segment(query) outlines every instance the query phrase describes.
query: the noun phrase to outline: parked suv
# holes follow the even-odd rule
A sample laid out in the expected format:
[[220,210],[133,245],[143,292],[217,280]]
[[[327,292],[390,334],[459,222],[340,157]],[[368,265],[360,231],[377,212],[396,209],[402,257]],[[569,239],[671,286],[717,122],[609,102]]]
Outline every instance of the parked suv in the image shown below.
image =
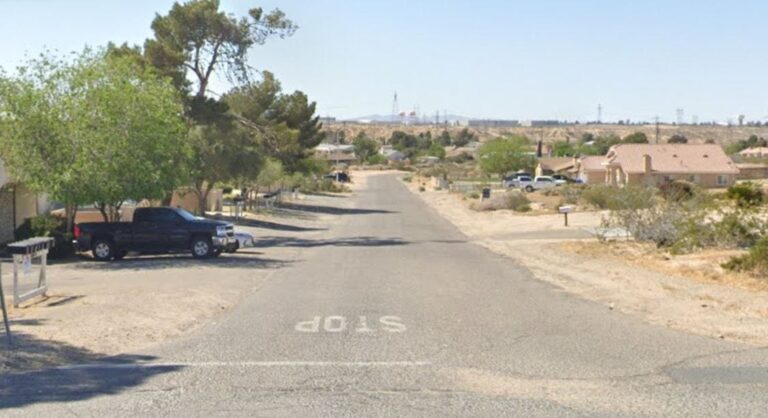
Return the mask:
[[136,208],[132,222],[100,223],[83,223],[75,226],[75,244],[78,251],[84,252],[91,251],[94,258],[99,261],[120,260],[129,252],[137,252],[141,254],[153,254],[189,252],[196,258],[200,259],[219,256],[223,251],[234,252],[238,246],[233,224],[226,222],[197,217],[182,208],[158,207]]

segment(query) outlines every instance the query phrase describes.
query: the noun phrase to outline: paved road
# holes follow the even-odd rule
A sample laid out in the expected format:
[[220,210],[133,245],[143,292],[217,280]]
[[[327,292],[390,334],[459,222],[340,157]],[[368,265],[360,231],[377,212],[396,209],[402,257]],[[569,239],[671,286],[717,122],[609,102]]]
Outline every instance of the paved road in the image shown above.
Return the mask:
[[339,201],[338,220],[323,236],[272,239],[268,244],[300,248],[300,260],[275,272],[266,284],[216,323],[191,336],[140,355],[123,357],[108,365],[88,365],[0,378],[1,414],[28,416],[44,414],[222,416],[747,416],[765,416],[768,405],[768,356],[765,350],[693,336],[650,325],[597,304],[581,300],[534,279],[526,270],[473,244],[408,192],[395,176],[371,177],[369,188],[350,201]]

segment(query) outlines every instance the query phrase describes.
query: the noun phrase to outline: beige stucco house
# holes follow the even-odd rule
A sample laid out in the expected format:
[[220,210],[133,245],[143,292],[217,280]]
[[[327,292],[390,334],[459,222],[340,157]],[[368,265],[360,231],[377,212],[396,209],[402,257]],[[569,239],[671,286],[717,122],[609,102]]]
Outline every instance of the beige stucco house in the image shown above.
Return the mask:
[[720,146],[715,144],[618,144],[611,148],[603,161],[605,183],[615,185],[637,184],[660,185],[677,180],[683,180],[709,188],[727,187],[732,185],[737,178],[739,171],[734,162],[728,157]]

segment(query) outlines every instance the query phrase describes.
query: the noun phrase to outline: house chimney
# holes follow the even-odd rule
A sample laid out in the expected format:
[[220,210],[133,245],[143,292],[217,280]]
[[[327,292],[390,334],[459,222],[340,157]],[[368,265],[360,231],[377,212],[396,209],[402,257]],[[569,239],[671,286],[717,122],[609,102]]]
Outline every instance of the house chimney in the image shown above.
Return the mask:
[[644,174],[649,175],[651,174],[652,170],[652,158],[648,154],[644,154],[643,156],[643,160]]

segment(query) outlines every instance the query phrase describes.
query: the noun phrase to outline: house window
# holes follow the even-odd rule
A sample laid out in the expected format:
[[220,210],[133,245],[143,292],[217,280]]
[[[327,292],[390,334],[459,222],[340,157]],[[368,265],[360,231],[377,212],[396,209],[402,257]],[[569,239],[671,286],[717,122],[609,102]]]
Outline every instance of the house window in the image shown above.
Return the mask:
[[688,179],[690,183],[698,184],[699,182],[699,176],[697,175],[690,175]]
[[723,175],[718,175],[717,178],[717,185],[720,186],[726,186],[729,184],[729,180],[727,176]]

